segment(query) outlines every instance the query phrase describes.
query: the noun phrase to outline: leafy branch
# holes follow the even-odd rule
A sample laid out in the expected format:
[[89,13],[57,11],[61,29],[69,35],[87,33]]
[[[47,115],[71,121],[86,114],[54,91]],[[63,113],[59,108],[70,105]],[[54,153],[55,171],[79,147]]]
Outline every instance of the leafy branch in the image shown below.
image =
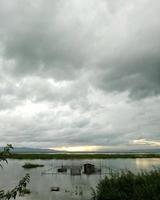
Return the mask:
[[26,174],[25,177],[22,178],[19,182],[18,186],[17,186],[10,191],[5,192],[4,190],[0,191],[0,199],[9,200],[13,198],[14,199],[15,199],[17,195],[22,196],[25,194],[25,190],[26,190],[27,183],[29,183],[30,179],[30,175],[28,174]]
[[[11,144],[7,144],[6,148],[5,146],[2,152],[0,152],[0,162],[3,162],[1,161],[8,163],[8,162],[6,158],[7,156],[11,154],[10,151],[12,148],[13,150],[13,146]],[[3,167],[1,163],[0,164],[1,169]]]
[[[19,181],[18,185],[11,190],[6,192],[4,190],[0,190],[0,199],[9,200],[13,198],[14,199],[16,199],[17,195],[21,196],[25,194],[26,190],[26,187],[30,180],[30,176],[31,175],[27,174]],[[2,152],[0,152],[0,167],[3,168],[2,164],[1,163],[2,161],[8,163],[7,159],[5,158],[12,153],[9,152],[11,151],[9,150],[13,149],[13,147],[11,144],[7,144],[6,148],[5,146]]]

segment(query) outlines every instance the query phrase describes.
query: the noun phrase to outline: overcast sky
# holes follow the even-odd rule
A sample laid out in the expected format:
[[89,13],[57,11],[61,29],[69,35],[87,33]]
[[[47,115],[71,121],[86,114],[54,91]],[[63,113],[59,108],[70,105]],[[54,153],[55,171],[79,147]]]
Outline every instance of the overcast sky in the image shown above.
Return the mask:
[[49,0],[0,0],[0,146],[11,143],[15,146],[21,146],[76,150],[102,150],[120,148],[151,148],[160,147],[160,0],[153,0]]

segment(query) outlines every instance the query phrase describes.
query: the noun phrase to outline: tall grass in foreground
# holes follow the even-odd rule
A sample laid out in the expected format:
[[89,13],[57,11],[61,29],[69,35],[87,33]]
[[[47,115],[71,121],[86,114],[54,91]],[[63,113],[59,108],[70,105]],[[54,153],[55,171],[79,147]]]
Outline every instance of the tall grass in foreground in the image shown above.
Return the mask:
[[107,176],[102,180],[99,183],[95,192],[94,190],[92,199],[95,200],[160,200],[160,169],[155,169],[149,172],[145,172],[143,171],[135,175],[130,171],[114,173],[111,172],[109,176]]

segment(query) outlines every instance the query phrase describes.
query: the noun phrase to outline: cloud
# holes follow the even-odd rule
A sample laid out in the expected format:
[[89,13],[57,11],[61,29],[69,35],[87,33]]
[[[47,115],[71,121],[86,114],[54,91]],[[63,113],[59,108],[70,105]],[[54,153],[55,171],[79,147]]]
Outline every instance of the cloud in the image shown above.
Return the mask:
[[22,146],[61,147],[81,146],[104,147],[127,147],[138,144],[132,141],[139,141],[142,137],[146,141],[159,141],[159,126],[160,74],[160,44],[159,11],[160,5],[159,1],[139,0],[118,1],[106,0],[101,1],[95,0],[78,1],[73,0],[69,1],[48,0],[26,1],[17,0],[13,1],[4,0],[0,1],[0,135],[1,139],[0,144],[11,143]]
[[105,42],[107,37],[103,36],[103,45],[104,50],[101,57],[99,61],[99,65],[101,66],[101,70],[97,70],[98,76],[96,74],[98,86],[108,92],[114,91],[119,92],[128,91],[130,98],[135,99],[145,98],[151,96],[159,95],[160,91],[160,62],[159,58],[160,46],[159,37],[160,31],[158,18],[160,5],[158,1],[154,4],[150,1],[143,1],[141,2],[133,1],[128,3],[128,7],[118,10],[114,17],[109,30],[113,34],[110,38],[111,45]]
[[135,140],[134,139],[133,144],[144,145],[150,145],[155,147],[159,147],[160,146],[160,142],[159,141],[155,141],[143,139],[138,139],[140,140]]
[[29,1],[26,2],[17,0],[13,2],[5,1],[1,1],[0,29],[2,54],[4,59],[12,63],[5,66],[5,71],[9,73],[13,72],[15,76],[21,75],[22,76],[28,75],[49,76],[57,80],[61,80],[74,79],[84,73],[88,73],[88,77],[96,86],[108,92],[118,91],[117,92],[129,91],[130,98],[137,99],[160,94],[160,72],[159,67],[160,63],[159,59],[160,47],[159,36],[160,32],[159,23],[159,12],[160,4],[157,0],[154,4],[149,0],[137,1],[121,1],[117,2],[108,0],[99,2],[96,0],[89,0],[84,2],[78,1],[69,1],[65,2],[59,1],[39,1],[35,2]]
[[14,61],[14,66],[12,71],[18,74],[37,74],[50,76],[51,74],[58,79],[62,79],[73,78],[75,71],[82,67],[87,53],[87,44],[89,44],[87,33],[85,29],[87,24],[83,28],[83,21],[85,16],[73,1],[69,2],[55,1],[38,1],[36,4],[31,1],[23,2],[16,0],[13,4],[8,1],[1,1],[1,33],[3,54],[6,59]]

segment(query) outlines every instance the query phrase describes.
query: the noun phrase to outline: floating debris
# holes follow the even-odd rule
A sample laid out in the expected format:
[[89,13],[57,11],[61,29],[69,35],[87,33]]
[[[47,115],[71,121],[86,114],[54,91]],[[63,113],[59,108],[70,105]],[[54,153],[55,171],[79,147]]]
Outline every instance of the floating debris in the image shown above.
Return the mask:
[[67,172],[67,168],[66,168],[62,166],[63,167],[56,169],[58,170],[56,171],[60,173]]
[[71,191],[66,189],[65,192],[65,193],[69,193]]
[[58,187],[51,187],[50,190],[53,191],[60,191],[60,188]]

